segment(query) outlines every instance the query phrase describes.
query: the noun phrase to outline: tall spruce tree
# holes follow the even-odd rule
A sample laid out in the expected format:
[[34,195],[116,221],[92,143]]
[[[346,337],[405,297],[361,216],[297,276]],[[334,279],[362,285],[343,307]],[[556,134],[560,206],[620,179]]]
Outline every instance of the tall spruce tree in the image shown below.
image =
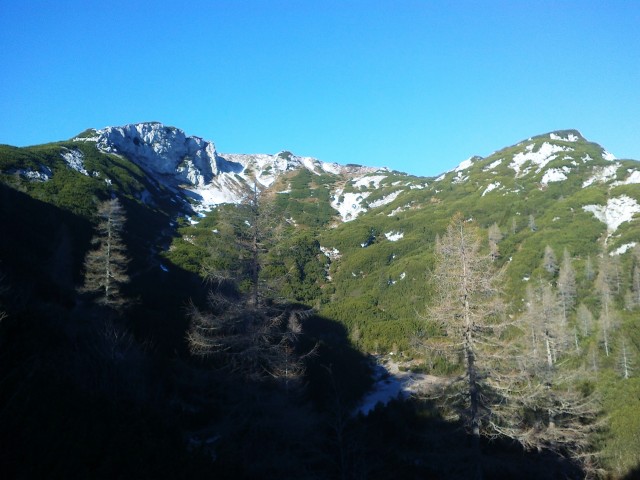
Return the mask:
[[100,220],[97,226],[95,235],[91,242],[96,248],[87,253],[84,264],[85,276],[81,292],[94,294],[98,304],[118,310],[122,308],[126,302],[121,292],[120,287],[129,281],[127,270],[128,259],[126,255],[126,248],[121,236],[126,220],[125,212],[119,200],[116,198],[103,202],[99,205],[97,214]]

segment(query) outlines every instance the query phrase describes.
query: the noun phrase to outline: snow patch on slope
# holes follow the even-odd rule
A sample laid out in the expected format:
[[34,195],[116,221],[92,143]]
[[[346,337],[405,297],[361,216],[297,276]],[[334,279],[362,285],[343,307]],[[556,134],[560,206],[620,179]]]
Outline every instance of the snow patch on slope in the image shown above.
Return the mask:
[[616,178],[616,172],[621,166],[618,162],[613,164],[602,167],[593,167],[593,175],[588,179],[583,182],[582,187],[584,188],[589,186],[597,182],[604,183],[612,179]]
[[325,172],[333,174],[339,174],[341,171],[341,166],[335,163],[332,163],[320,162],[321,167]]
[[524,168],[525,164],[530,163],[537,166],[536,172],[540,172],[547,164],[557,158],[557,154],[561,152],[573,151],[573,149],[569,147],[565,147],[545,142],[544,142],[537,151],[533,152],[534,144],[528,144],[524,152],[520,152],[514,155],[512,161],[509,165],[516,173],[516,177],[525,175],[530,171],[530,167]]
[[335,260],[339,259],[341,255],[338,249],[336,248],[329,248],[321,246],[320,247],[321,252],[331,260]]
[[606,224],[609,232],[615,232],[621,224],[632,220],[635,214],[640,213],[640,205],[633,199],[625,195],[607,200],[607,205],[586,205],[582,207],[584,211],[593,213],[596,218]]
[[493,162],[483,169],[483,173],[484,172],[492,171],[493,170],[503,162],[503,159],[499,159]]
[[337,189],[331,201],[331,206],[338,211],[343,222],[347,222],[355,219],[362,213],[366,211],[366,208],[362,206],[362,201],[369,196],[371,192],[343,193],[343,189]]
[[394,242],[399,240],[403,238],[405,233],[401,232],[396,232],[390,231],[385,233],[385,237],[390,241]]
[[636,242],[631,242],[621,246],[617,249],[611,252],[610,251],[610,256],[621,255],[625,253],[629,250],[634,248],[637,244]]
[[563,141],[568,142],[575,142],[579,140],[579,137],[574,134],[570,133],[568,134],[566,138],[565,138],[553,133],[550,134],[550,139],[553,140]]
[[13,171],[7,173],[17,173],[21,176],[26,178],[31,181],[37,181],[44,182],[48,181],[52,178],[53,174],[51,170],[47,167],[41,164],[39,170],[25,169],[20,169]]
[[566,166],[561,168],[552,168],[546,171],[541,180],[541,184],[546,185],[549,183],[563,181],[567,179],[567,175],[565,174],[569,172],[569,170]]
[[618,181],[613,183],[612,186],[626,185],[631,184],[639,184],[640,182],[640,171],[629,169],[628,168],[629,175],[626,179],[622,181]]
[[369,188],[372,184],[373,188],[379,188],[381,181],[388,177],[384,175],[375,175],[373,176],[366,176],[358,178],[353,180],[353,186],[357,188],[360,187],[365,187]]
[[481,196],[485,196],[488,193],[496,189],[501,186],[501,183],[500,182],[496,182],[488,185],[484,191]]
[[378,200],[369,203],[369,208],[374,208],[389,204],[390,203],[394,201],[403,191],[404,190],[399,190],[389,194]]
[[474,157],[471,157],[463,161],[456,167],[454,171],[457,172],[461,172],[471,167],[473,164]]

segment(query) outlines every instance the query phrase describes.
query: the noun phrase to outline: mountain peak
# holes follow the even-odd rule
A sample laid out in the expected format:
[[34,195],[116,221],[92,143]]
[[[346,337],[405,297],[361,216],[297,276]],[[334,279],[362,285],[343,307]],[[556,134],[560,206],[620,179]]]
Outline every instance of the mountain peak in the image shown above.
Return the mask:
[[189,136],[180,129],[157,122],[142,122],[120,126],[110,126],[99,130],[91,129],[80,134],[72,141],[95,142],[97,148],[103,152],[121,155],[131,160],[157,179],[171,187],[181,189],[202,208],[208,208],[221,203],[238,203],[254,185],[261,189],[268,188],[274,184],[278,177],[292,171],[305,169],[318,176],[323,174],[352,176],[379,170],[371,167],[352,167],[323,162],[311,157],[300,157],[287,150],[273,154],[219,154],[216,150],[214,143],[197,136]]
[[554,141],[570,142],[587,141],[578,130],[572,129],[567,130],[559,130],[535,137],[536,139],[540,139],[547,138]]

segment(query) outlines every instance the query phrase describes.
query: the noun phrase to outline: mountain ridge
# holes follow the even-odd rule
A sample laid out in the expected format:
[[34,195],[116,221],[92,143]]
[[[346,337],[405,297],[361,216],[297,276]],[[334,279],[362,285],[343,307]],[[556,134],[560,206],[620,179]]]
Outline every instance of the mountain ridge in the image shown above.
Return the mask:
[[[214,272],[241,263],[233,228],[252,225],[245,205],[236,205],[258,188],[273,205],[270,215],[283,230],[263,271],[266,281],[277,281],[281,297],[312,307],[323,318],[338,322],[360,352],[413,355],[413,338],[434,333],[424,314],[434,295],[430,280],[435,260],[435,243],[457,211],[483,234],[483,251],[492,249],[493,265],[503,272],[503,293],[511,315],[518,318],[527,310],[526,293],[532,286],[557,284],[557,274],[542,265],[548,250],[572,263],[576,276],[576,298],[596,319],[600,303],[595,284],[597,272],[610,262],[616,289],[612,291],[620,321],[614,338],[638,338],[636,296],[640,289],[640,161],[616,159],[601,146],[582,137],[577,130],[561,130],[531,137],[484,157],[474,156],[436,177],[421,177],[383,168],[329,164],[285,151],[274,154],[225,154],[216,152],[215,144],[157,122],[112,128],[102,137],[93,128],[69,140],[25,148],[0,146],[0,181],[2,185],[0,212],[19,237],[4,236],[0,245],[6,258],[18,251],[21,258],[3,262],[10,283],[30,292],[31,277],[45,277],[37,291],[53,291],[65,309],[77,304],[75,287],[82,278],[82,258],[88,249],[98,204],[118,196],[129,217],[124,237],[132,258],[133,296],[143,291],[143,299],[130,319],[153,317],[145,327],[151,334],[169,338],[167,351],[183,341],[184,304],[204,288],[205,267]],[[576,332],[574,341],[585,362],[600,364],[613,377],[616,360],[599,353],[598,320],[594,320],[587,333]],[[446,369],[452,359],[432,359],[431,369]],[[30,225],[31,218],[41,209],[40,224]],[[570,321],[578,327],[577,311],[571,312]]]

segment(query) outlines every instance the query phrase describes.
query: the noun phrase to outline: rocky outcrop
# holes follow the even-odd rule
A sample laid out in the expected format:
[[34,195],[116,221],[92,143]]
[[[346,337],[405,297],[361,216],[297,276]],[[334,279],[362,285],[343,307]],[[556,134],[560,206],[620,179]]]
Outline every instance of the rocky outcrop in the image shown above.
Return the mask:
[[214,144],[199,137],[188,136],[180,129],[154,122],[148,123],[129,124],[124,126],[110,127],[97,131],[97,145],[100,150],[125,156],[147,170],[162,175],[173,175],[183,182],[196,186],[203,186],[211,182],[214,177],[219,174],[221,170],[232,170],[236,167],[218,156]]

